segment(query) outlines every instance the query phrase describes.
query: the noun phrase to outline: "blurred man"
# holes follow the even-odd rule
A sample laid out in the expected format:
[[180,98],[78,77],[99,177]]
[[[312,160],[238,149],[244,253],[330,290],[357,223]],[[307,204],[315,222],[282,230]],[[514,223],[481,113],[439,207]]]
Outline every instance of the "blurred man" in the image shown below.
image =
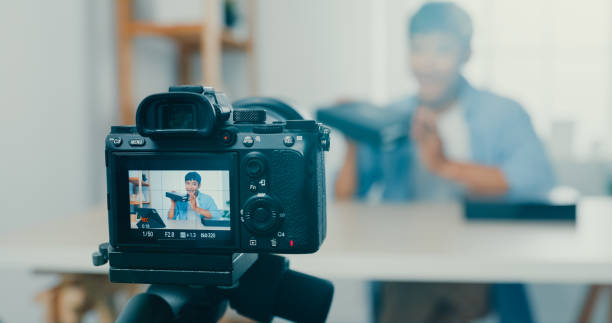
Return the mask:
[[[546,153],[531,124],[529,117],[518,102],[489,92],[473,88],[461,73],[471,54],[472,23],[467,13],[455,4],[444,2],[431,2],[422,6],[409,22],[410,66],[418,85],[418,94],[390,105],[389,109],[399,109],[410,112],[412,117],[405,130],[410,132],[410,140],[385,150],[375,147],[350,143],[344,163],[336,182],[335,191],[337,199],[365,198],[377,184],[382,188],[382,200],[455,200],[467,196],[493,196],[510,199],[535,198],[543,196],[553,186],[554,178]],[[485,285],[393,284],[383,284],[380,290],[382,299],[379,320],[386,322],[465,322],[483,314],[487,306],[489,289]]]
[[185,189],[189,196],[189,200],[184,202],[180,201],[176,202],[170,198],[171,203],[168,215],[168,219],[173,220],[195,220],[201,218],[211,218],[218,213],[218,209],[212,197],[206,194],[199,192],[202,180],[200,175],[196,172],[188,172],[185,176]]
[[475,89],[462,77],[461,70],[472,54],[470,46],[472,33],[471,20],[465,11],[451,3],[427,3],[410,19],[410,66],[419,86],[417,95],[390,105],[389,109],[406,109],[413,112],[410,130],[412,140],[389,151],[381,151],[375,147],[350,145],[345,161],[336,183],[336,194],[338,198],[365,197],[374,183],[383,183],[383,198],[387,200],[425,199],[447,200],[461,197],[466,194],[491,195],[519,198],[540,196],[553,186],[553,174],[543,147],[532,127],[529,116],[517,102],[486,91]]

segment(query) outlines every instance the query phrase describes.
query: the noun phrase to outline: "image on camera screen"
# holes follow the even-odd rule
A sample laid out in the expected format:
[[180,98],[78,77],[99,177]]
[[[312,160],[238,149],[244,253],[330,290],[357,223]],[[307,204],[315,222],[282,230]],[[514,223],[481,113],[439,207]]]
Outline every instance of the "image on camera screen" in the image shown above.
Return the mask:
[[129,170],[130,229],[195,230],[213,230],[230,231],[230,189],[229,170]]

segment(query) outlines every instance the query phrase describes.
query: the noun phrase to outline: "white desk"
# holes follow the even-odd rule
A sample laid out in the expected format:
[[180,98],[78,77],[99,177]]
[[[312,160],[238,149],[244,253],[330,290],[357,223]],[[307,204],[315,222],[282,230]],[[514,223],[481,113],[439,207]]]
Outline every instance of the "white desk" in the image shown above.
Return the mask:
[[[433,204],[404,204],[372,206],[352,203],[328,205],[328,226],[327,239],[318,253],[310,255],[289,255],[293,269],[328,278],[383,279],[418,281],[498,281],[612,283],[612,198],[589,198],[580,203],[577,224],[555,222],[468,222],[463,218],[460,204],[439,205]],[[0,267],[10,267],[28,270],[68,273],[105,273],[107,267],[92,267],[90,254],[97,249],[98,243],[108,240],[106,211],[102,208],[79,215],[58,218],[46,225],[40,225],[25,231],[0,237]]]

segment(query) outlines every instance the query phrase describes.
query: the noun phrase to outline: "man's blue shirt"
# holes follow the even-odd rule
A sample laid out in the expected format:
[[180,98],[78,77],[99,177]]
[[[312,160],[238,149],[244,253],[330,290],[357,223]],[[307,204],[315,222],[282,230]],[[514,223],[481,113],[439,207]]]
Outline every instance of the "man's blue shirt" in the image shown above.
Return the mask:
[[[512,199],[537,199],[542,197],[554,186],[554,175],[544,147],[534,131],[529,117],[520,104],[510,99],[499,96],[487,91],[477,90],[465,82],[458,100],[458,106],[462,111],[469,129],[473,163],[496,167],[500,169],[509,185],[509,191],[505,197]],[[410,170],[419,159],[415,157],[418,152],[410,139],[385,149],[364,145],[359,145],[357,158],[358,184],[356,195],[361,198],[365,197],[373,184],[383,182],[383,200],[414,200],[416,183]],[[417,97],[410,97],[390,105],[388,109],[410,114],[416,110],[418,103]],[[409,120],[405,128],[409,131]]]
[[[197,198],[197,207],[210,211],[213,219],[220,218],[223,212],[218,209],[212,197],[206,194],[202,193],[198,191]],[[188,220],[188,212],[196,212],[191,207],[188,201],[184,202],[180,201],[176,202],[175,209],[175,214],[174,219],[179,220]],[[204,217],[201,214],[200,217]]]

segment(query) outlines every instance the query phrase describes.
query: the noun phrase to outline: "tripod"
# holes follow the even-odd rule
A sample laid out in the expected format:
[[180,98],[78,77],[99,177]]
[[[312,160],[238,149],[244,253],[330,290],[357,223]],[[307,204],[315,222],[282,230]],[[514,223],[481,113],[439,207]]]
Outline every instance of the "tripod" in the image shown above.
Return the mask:
[[281,256],[266,254],[261,254],[257,260],[239,280],[237,286],[232,287],[171,285],[154,284],[144,293],[132,297],[117,319],[117,323],[162,322],[201,323],[216,322],[224,313],[228,305],[244,316],[262,322],[270,322],[275,315],[296,322],[324,322],[329,311],[333,294],[333,285],[329,281],[294,271],[290,269],[288,260]]

